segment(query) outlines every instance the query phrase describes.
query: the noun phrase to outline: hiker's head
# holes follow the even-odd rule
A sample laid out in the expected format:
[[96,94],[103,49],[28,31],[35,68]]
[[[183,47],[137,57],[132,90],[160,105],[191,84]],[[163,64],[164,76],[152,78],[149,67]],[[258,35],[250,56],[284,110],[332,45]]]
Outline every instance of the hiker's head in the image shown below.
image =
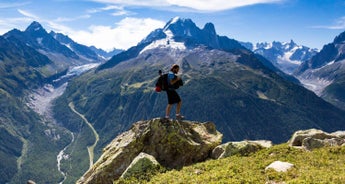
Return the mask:
[[179,69],[179,65],[175,64],[173,65],[172,66],[171,71],[176,74],[178,73]]

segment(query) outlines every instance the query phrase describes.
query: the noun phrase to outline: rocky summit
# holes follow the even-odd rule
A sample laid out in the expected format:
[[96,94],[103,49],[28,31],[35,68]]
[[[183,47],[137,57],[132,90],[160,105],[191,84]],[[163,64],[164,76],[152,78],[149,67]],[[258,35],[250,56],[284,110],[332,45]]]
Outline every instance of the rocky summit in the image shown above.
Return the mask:
[[183,166],[188,165],[205,160],[210,157],[212,150],[221,143],[223,135],[216,130],[214,123],[210,122],[206,122],[202,123],[189,121],[163,120],[159,118],[150,120],[137,122],[127,131],[117,137],[108,145],[104,148],[102,156],[98,160],[84,175],[77,183],[105,183],[103,184],[113,183],[114,180],[119,179],[135,158],[140,154],[145,153],[154,157],[161,166],[168,168],[182,168]]

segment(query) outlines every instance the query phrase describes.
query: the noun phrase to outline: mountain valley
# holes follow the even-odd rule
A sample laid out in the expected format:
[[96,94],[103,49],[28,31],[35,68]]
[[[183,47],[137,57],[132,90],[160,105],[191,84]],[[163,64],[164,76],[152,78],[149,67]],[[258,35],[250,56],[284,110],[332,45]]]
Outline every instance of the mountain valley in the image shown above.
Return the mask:
[[[343,55],[343,34],[336,38],[333,44],[326,45],[320,52],[298,45],[292,41],[286,44],[275,42],[270,45],[259,44],[255,46],[222,36],[217,35],[214,25],[208,22],[203,28],[198,28],[191,19],[173,18],[163,28],[155,30],[135,46],[123,51],[119,50],[109,53],[93,47],[88,47],[77,43],[65,35],[53,32],[48,33],[38,22],[33,22],[25,31],[13,30],[0,37],[0,98],[1,102],[0,131],[0,183],[23,183],[30,179],[40,183],[75,183],[93,164],[101,156],[104,147],[118,135],[131,127],[134,122],[163,116],[167,102],[165,93],[156,93],[154,89],[159,69],[168,72],[172,64],[176,63],[181,66],[180,75],[185,83],[178,91],[183,100],[182,111],[187,119],[204,122],[212,120],[223,135],[223,141],[234,141],[260,139],[270,140],[276,143],[286,142],[293,132],[302,129],[316,128],[331,132],[345,129],[345,112],[319,97],[319,95],[341,108],[344,102],[343,89],[345,79],[342,71]],[[324,89],[314,93],[304,88],[298,79],[304,84],[313,80],[325,82]],[[327,50],[337,56],[325,63],[321,63]],[[283,61],[288,55],[290,63]],[[286,49],[283,55],[282,49]]]

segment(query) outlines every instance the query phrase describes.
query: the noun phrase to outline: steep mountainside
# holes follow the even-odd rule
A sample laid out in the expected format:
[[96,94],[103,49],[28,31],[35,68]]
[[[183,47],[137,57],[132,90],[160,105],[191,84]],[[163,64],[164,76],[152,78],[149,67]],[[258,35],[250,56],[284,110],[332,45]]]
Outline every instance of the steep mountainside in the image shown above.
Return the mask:
[[[67,81],[92,67],[98,66],[101,61],[104,61],[103,57],[97,56],[92,50],[85,46],[77,44],[72,40],[66,38],[59,41],[45,31],[43,27],[37,22],[33,22],[25,31],[13,30],[0,37],[0,126],[0,183],[25,183],[30,178],[39,183],[58,183],[64,180],[66,176],[59,161],[67,157],[62,151],[73,142],[74,137],[72,133],[61,126],[51,115],[51,104],[55,97],[63,93]],[[74,46],[69,48],[65,45]],[[65,44],[60,43],[66,40]]]
[[104,60],[104,59],[101,55],[97,55],[95,51],[90,48],[84,45],[79,44],[75,42],[67,36],[60,33],[56,33],[52,31],[49,34],[62,44],[69,48],[79,56],[85,59],[86,60],[90,60],[90,62],[103,62]]
[[335,38],[333,42],[326,45],[323,48],[319,53],[306,62],[301,65],[295,74],[306,87],[312,90],[317,94],[340,108],[345,109],[345,44],[345,31]]
[[[0,183],[22,183],[32,178],[36,178],[39,181],[48,181],[48,176],[50,181],[57,181],[61,180],[61,176],[58,171],[55,163],[57,154],[67,143],[70,136],[65,134],[63,129],[48,123],[43,120],[32,110],[27,105],[24,99],[25,94],[31,89],[39,87],[49,79],[50,73],[45,70],[52,62],[45,56],[41,54],[34,49],[17,40],[9,40],[1,36],[0,37],[0,132]],[[45,175],[47,168],[50,172],[50,175]]]
[[[286,80],[269,67],[264,59],[246,49],[235,40],[217,35],[213,25],[209,23],[201,30],[189,19],[183,19],[175,18],[168,22],[166,26],[153,32],[145,39],[136,46],[115,56],[110,60],[93,71],[88,72],[72,81],[67,88],[65,94],[56,101],[55,112],[55,117],[69,129],[78,134],[76,142],[83,139],[85,146],[94,144],[96,139],[91,132],[91,125],[100,137],[94,151],[95,158],[99,157],[105,145],[111,141],[118,134],[128,129],[132,122],[155,117],[163,116],[167,102],[165,93],[157,93],[153,91],[155,83],[158,77],[158,70],[163,69],[166,73],[172,64],[177,63],[181,66],[181,75],[184,81],[184,86],[178,89],[183,101],[182,113],[189,119],[199,121],[213,121],[224,136],[224,141],[250,139],[267,139],[276,142],[286,141],[293,132],[300,129],[315,128],[331,131],[345,128],[345,113],[331,105],[304,88]],[[72,168],[84,171],[89,167],[89,162],[77,162],[67,161]],[[66,149],[75,159],[82,155],[76,150]],[[79,173],[68,167],[67,171],[70,176],[77,177]],[[88,126],[84,126],[83,117],[89,122]],[[71,107],[79,113],[80,118],[72,111]],[[83,155],[88,156],[84,149]]]
[[242,43],[245,47],[262,56],[266,58],[273,63],[274,66],[278,68],[284,72],[288,74],[292,74],[302,63],[308,60],[317,53],[317,49],[311,49],[305,46],[301,46],[296,44],[292,39],[290,42],[280,42],[274,41],[271,43],[258,43],[254,45],[251,43]]

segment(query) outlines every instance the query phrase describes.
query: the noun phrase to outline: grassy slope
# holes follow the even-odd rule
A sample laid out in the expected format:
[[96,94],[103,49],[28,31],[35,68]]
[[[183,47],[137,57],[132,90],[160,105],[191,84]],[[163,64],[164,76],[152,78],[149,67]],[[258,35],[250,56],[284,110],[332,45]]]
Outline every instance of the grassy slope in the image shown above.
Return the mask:
[[[211,160],[186,167],[180,170],[173,170],[153,176],[149,182],[144,180],[138,181],[134,179],[130,180],[120,181],[117,183],[205,183],[264,183],[268,181],[283,181],[287,183],[345,183],[345,146],[339,147],[332,147],[318,149],[311,151],[303,151],[305,150],[290,147],[286,144],[280,144],[268,149],[263,150],[248,156],[240,156],[236,155],[228,158],[216,160]],[[265,171],[265,168],[271,163],[277,160],[293,163],[294,167],[287,172],[276,172],[272,170]]]

